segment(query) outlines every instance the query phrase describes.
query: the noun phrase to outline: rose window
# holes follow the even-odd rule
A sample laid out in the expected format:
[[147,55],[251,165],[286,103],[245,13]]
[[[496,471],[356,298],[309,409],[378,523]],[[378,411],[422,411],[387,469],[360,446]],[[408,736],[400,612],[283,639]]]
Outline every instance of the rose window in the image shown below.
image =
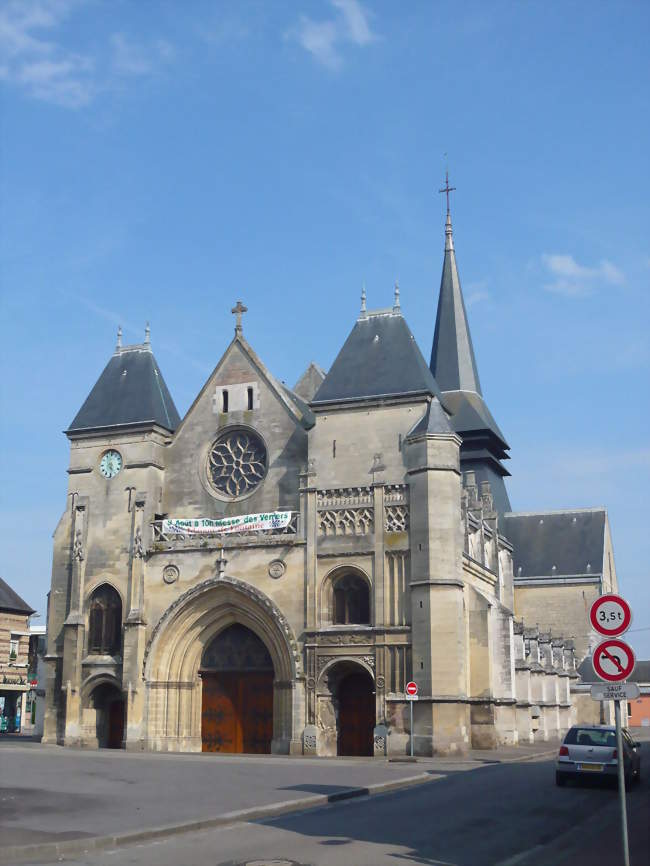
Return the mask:
[[226,432],[216,440],[209,453],[208,462],[208,474],[212,484],[221,494],[233,498],[249,493],[262,481],[266,473],[267,463],[266,449],[260,437],[252,432],[240,430]]

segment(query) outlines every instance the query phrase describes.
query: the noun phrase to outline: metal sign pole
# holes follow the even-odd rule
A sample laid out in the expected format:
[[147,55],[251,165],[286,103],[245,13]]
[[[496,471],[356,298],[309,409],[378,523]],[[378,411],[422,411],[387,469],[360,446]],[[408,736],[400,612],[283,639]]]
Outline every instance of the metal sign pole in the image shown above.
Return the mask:
[[[413,719],[413,699],[408,703],[410,703],[410,756],[413,757],[414,755],[414,742]],[[626,866],[630,865],[626,863]]]
[[618,784],[619,792],[621,819],[621,829],[623,848],[623,860],[624,866],[630,866],[629,856],[628,833],[626,809],[626,802],[625,779],[624,761],[623,742],[621,730],[621,719],[620,700],[614,700],[615,710],[617,753]]

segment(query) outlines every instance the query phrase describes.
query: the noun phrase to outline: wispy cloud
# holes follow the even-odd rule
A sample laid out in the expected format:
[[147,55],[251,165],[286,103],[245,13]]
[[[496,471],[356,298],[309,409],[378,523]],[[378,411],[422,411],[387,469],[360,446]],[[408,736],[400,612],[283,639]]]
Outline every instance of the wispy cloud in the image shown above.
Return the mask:
[[23,88],[30,96],[58,105],[71,108],[78,108],[88,104],[95,94],[96,86],[94,78],[95,62],[90,55],[67,51],[53,39],[55,32],[62,24],[75,6],[79,6],[79,0],[11,0],[0,9],[0,53],[4,58],[0,68],[0,78]]
[[287,33],[287,38],[293,38],[321,64],[333,70],[339,69],[343,62],[342,47],[347,43],[362,47],[372,42],[377,38],[370,26],[368,12],[358,0],[330,0],[331,5],[336,10],[332,18],[321,20],[315,20],[307,16],[301,16],[298,24]]
[[133,76],[149,75],[156,71],[161,65],[171,61],[174,56],[173,46],[165,40],[159,39],[148,45],[134,41],[122,33],[115,33],[111,38],[111,45],[113,50],[112,65],[114,70],[120,75]]
[[143,76],[153,74],[174,58],[174,50],[171,44],[162,39],[155,40],[148,44],[138,43],[122,33],[115,33],[108,42],[89,52],[71,50],[60,33],[72,14],[87,5],[87,0],[9,0],[0,9],[0,79],[21,89],[33,98],[66,108],[79,109],[89,105],[99,93],[112,89],[123,76]]
[[598,284],[621,285],[625,282],[625,277],[622,271],[608,260],[603,260],[595,267],[581,265],[569,254],[544,254],[541,258],[544,266],[551,276],[553,280],[543,286],[547,291],[569,297],[583,297],[591,294]]

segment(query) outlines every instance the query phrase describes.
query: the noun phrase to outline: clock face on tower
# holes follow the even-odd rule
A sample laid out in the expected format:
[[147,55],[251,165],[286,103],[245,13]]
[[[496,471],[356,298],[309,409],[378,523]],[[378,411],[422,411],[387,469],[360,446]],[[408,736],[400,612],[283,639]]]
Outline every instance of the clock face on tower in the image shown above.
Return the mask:
[[111,449],[104,453],[100,461],[99,468],[101,473],[105,478],[110,479],[116,476],[122,468],[122,457],[118,451]]

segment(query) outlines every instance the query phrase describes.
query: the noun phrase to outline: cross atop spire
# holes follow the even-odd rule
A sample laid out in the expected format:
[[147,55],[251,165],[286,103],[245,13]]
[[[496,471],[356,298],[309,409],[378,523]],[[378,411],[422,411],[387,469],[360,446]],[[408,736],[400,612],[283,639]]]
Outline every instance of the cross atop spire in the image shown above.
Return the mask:
[[451,214],[450,213],[449,193],[456,190],[456,187],[449,187],[448,168],[446,171],[445,186],[439,190],[439,193],[446,193],[446,199],[447,215]]
[[248,308],[242,304],[241,300],[238,300],[235,306],[231,310],[232,314],[236,315],[236,319],[235,334],[238,335],[242,333],[242,315],[248,311]]

